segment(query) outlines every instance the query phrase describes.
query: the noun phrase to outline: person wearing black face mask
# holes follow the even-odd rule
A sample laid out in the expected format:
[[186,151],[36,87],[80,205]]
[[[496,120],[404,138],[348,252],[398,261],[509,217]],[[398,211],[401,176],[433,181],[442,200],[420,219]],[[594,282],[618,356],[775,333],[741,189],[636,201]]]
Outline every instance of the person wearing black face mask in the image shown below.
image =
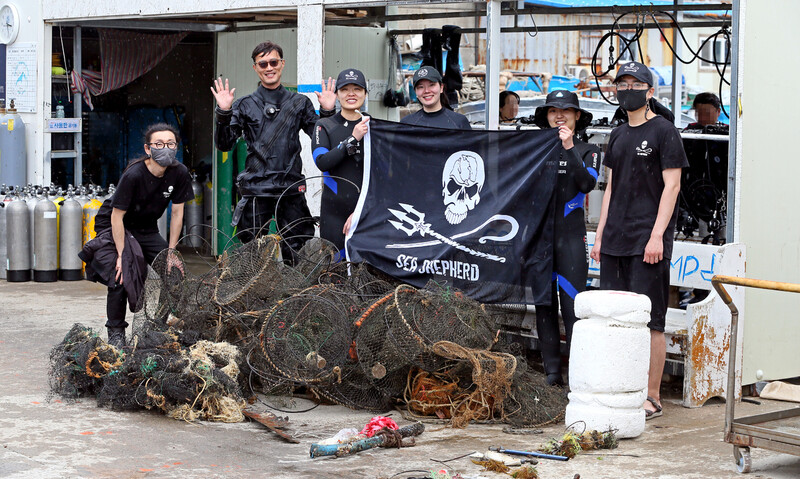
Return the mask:
[[[183,223],[184,202],[194,198],[189,170],[176,159],[180,138],[177,130],[170,125],[161,123],[150,126],[145,134],[144,150],[147,156],[134,161],[126,168],[119,180],[114,195],[105,201],[96,215],[94,228],[97,236],[85,245],[79,255],[86,264],[87,279],[108,285],[107,304],[107,323],[109,344],[119,348],[126,344],[126,301],[134,312],[147,275],[147,267],[163,249],[170,248],[167,257],[168,266],[182,266],[173,251],[179,240]],[[172,201],[169,243],[159,234],[157,223]]]
[[647,419],[661,415],[660,386],[666,354],[664,330],[669,292],[669,274],[677,212],[676,206],[680,187],[681,168],[689,167],[680,135],[675,126],[667,120],[651,111],[648,102],[654,94],[652,74],[646,66],[637,62],[630,62],[620,67],[615,82],[620,106],[627,111],[628,122],[612,130],[603,163],[607,168],[607,183],[591,258],[601,263],[600,289],[631,291],[648,296],[652,304],[650,318],[651,341],[647,400],[643,406]]

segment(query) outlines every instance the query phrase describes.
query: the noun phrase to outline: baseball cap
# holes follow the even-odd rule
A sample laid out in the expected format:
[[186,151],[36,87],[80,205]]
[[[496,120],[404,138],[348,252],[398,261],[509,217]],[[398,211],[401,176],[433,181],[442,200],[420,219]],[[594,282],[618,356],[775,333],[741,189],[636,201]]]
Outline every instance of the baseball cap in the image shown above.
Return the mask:
[[415,88],[417,84],[420,80],[428,80],[435,83],[442,83],[442,77],[439,71],[435,67],[429,66],[423,66],[416,71],[413,76],[412,83]]
[[367,89],[366,81],[364,74],[360,70],[354,69],[346,69],[341,72],[338,76],[336,82],[336,92],[340,88],[347,85],[353,84],[359,86],[365,90]]
[[618,70],[614,81],[615,83],[620,80],[622,76],[627,75],[632,76],[638,80],[646,83],[652,87],[654,83],[651,71],[644,65],[642,63],[631,61],[621,66]]

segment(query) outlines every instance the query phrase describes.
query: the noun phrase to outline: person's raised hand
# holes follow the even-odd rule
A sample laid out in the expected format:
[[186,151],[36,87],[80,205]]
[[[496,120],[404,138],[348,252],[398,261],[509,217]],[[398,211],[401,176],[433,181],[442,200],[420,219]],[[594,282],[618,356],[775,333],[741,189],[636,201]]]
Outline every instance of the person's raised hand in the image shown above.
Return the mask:
[[336,101],[335,84],[335,80],[329,76],[327,83],[323,80],[321,83],[321,92],[316,92],[321,109],[330,110],[334,110]]
[[225,78],[224,83],[221,77],[214,80],[214,86],[210,89],[220,109],[225,110],[230,110],[233,105],[235,88],[231,89],[229,87],[229,80]]
[[573,136],[573,131],[566,126],[562,124],[559,128],[558,133],[559,137],[562,142],[562,146],[566,149],[570,149],[574,147]]
[[369,128],[368,123],[371,118],[367,116],[363,116],[362,120],[354,127],[352,135],[358,141],[362,140],[368,131]]

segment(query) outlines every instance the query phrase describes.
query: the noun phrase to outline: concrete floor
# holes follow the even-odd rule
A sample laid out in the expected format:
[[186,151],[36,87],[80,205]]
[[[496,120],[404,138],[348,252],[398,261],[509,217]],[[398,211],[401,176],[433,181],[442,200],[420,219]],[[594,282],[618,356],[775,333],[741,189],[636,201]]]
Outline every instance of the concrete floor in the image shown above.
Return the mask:
[[[504,434],[501,426],[471,425],[462,431],[429,424],[425,433],[416,439],[418,446],[401,450],[375,449],[342,459],[308,458],[309,445],[346,427],[361,427],[372,415],[334,406],[321,406],[307,413],[289,415],[291,431],[302,443],[288,445],[257,423],[222,424],[205,422],[189,424],[149,411],[119,413],[97,407],[93,397],[70,403],[55,398],[48,402],[48,353],[76,321],[101,330],[105,319],[105,287],[88,282],[12,283],[1,281],[0,290],[0,477],[23,478],[102,477],[128,478],[147,477],[210,477],[331,478],[424,477],[424,472],[400,474],[404,471],[440,469],[442,465],[434,461],[448,459],[495,445],[511,449],[531,449],[562,432],[563,424],[545,428],[543,435],[525,436]],[[541,478],[626,478],[736,478],[731,446],[722,441],[724,402],[716,401],[698,409],[684,409],[676,398],[664,400],[665,416],[649,421],[645,433],[637,439],[622,441],[619,448],[609,453],[583,454],[567,462],[542,461],[538,467]],[[753,448],[751,478],[800,478],[800,457]],[[465,458],[449,462],[446,467],[467,477],[497,478],[510,476],[484,471]],[[737,416],[790,408],[790,404],[764,400],[761,406],[744,403],[737,405]],[[403,425],[398,412],[392,415]]]

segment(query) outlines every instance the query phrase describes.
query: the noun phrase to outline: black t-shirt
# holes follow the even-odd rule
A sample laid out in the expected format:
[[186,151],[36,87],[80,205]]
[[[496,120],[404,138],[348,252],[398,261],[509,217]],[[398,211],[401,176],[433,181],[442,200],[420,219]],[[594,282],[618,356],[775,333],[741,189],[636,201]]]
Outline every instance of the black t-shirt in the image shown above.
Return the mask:
[[151,232],[158,232],[157,222],[168,206],[171,200],[174,204],[180,204],[192,199],[194,196],[191,185],[191,179],[187,168],[184,164],[168,167],[162,177],[157,177],[152,174],[147,167],[145,161],[139,161],[128,167],[121,176],[116,190],[110,201],[106,200],[97,215],[95,231],[99,232],[110,226],[110,218],[113,207],[126,212],[123,219],[125,228],[132,231]]
[[463,115],[443,107],[441,109],[432,113],[425,112],[423,108],[401,119],[401,123],[427,127],[433,127],[451,129],[471,130],[469,120]]
[[[612,191],[606,223],[601,244],[601,253],[619,256],[643,255],[658,214],[659,205],[664,186],[662,171],[666,169],[689,167],[679,132],[672,123],[660,116],[656,116],[643,124],[635,127],[625,124],[618,127],[612,132],[603,163],[612,170]],[[671,258],[677,212],[676,206],[663,237],[664,257]]]

